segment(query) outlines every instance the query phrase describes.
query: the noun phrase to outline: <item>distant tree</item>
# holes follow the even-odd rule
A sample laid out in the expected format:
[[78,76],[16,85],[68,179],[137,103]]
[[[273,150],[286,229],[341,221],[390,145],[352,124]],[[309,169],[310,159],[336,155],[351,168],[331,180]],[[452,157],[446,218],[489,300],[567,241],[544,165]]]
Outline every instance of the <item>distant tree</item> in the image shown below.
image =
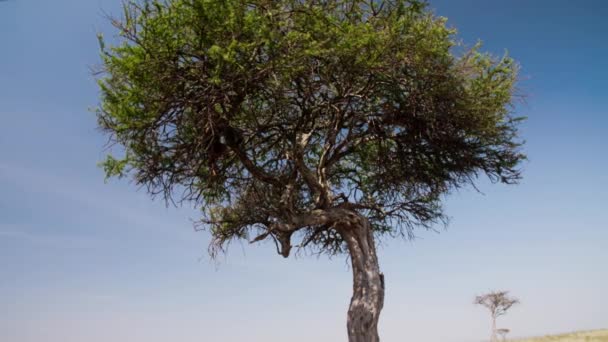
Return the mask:
[[446,27],[446,19],[434,16],[424,2],[411,0],[372,1],[354,0],[301,1],[297,0],[139,0],[125,3],[122,19],[111,19],[119,34],[117,44],[108,47],[100,36],[103,64],[100,80],[101,104],[98,113],[99,126],[125,150],[103,163],[107,176],[128,176],[154,196],[161,195],[170,203],[190,202],[201,209],[200,225],[212,235],[210,250],[212,257],[234,240],[273,241],[279,254],[287,258],[294,247],[331,255],[346,253],[350,258],[354,282],[347,327],[350,342],[378,342],[377,324],[384,301],[384,281],[376,254],[376,237],[412,236],[414,227],[429,228],[444,221],[441,199],[452,190],[472,183],[485,174],[494,182],[515,183],[521,177],[517,165],[523,158],[517,136],[517,121],[511,109],[517,66],[509,57],[494,58],[475,47],[469,50],[457,46],[454,30]]
[[506,336],[510,331],[509,329],[501,328],[502,329],[497,329],[497,334],[501,336],[501,340],[504,341],[506,341]]
[[[492,320],[492,328],[491,341],[493,342],[498,341],[497,335],[499,332],[496,327],[496,321],[498,317],[505,315],[508,310],[514,305],[520,303],[518,299],[510,296],[508,291],[497,291],[475,297],[474,303],[486,307],[490,312]],[[509,331],[508,329],[499,329],[506,335]]]

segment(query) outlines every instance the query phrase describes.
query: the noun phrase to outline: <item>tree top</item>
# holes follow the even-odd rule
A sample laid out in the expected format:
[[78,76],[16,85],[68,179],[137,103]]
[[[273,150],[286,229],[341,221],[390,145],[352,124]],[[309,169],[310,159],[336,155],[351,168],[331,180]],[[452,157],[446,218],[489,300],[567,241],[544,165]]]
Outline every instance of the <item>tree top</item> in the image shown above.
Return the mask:
[[99,79],[102,99],[97,113],[100,126],[125,152],[107,158],[103,165],[108,176],[128,176],[151,193],[176,202],[192,202],[201,209],[201,225],[213,234],[213,252],[235,239],[274,240],[281,255],[288,256],[293,238],[298,237],[298,246],[332,254],[344,251],[342,238],[332,229],[339,218],[352,212],[368,217],[376,234],[411,236],[414,226],[430,227],[443,219],[442,196],[485,175],[495,182],[514,183],[520,178],[518,163],[524,158],[517,135],[518,118],[511,112],[518,66],[507,56],[496,58],[481,52],[479,44],[468,50],[456,44],[455,31],[447,26],[445,18],[435,16],[422,1],[383,1],[209,0],[125,1],[122,18],[112,20],[119,34],[117,43],[109,47],[100,36],[103,70]]
[[[520,303],[519,299],[516,298],[509,295],[509,291],[495,291],[475,297],[474,304],[481,305],[489,309],[493,317],[498,317],[504,315],[512,306]],[[508,333],[508,329],[506,329]]]

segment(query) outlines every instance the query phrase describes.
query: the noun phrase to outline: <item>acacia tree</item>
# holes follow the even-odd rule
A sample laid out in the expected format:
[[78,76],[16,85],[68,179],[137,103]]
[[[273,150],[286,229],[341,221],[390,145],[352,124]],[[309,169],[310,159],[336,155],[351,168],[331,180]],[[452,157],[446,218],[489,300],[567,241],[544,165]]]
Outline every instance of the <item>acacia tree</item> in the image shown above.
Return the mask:
[[353,293],[348,312],[347,327],[350,342],[378,341],[377,323],[384,300],[384,283],[376,253],[376,239],[382,235],[410,237],[415,226],[427,228],[443,221],[442,196],[487,174],[493,182],[514,183],[519,179],[518,163],[523,159],[517,135],[517,120],[511,109],[517,65],[508,57],[494,58],[479,51],[479,45],[467,50],[455,44],[455,30],[446,27],[446,19],[434,16],[422,1],[302,0],[143,0],[124,3],[123,18],[111,19],[120,36],[110,48],[101,40],[103,70],[99,79],[102,100],[98,112],[99,125],[113,141],[125,148],[119,157],[109,156],[103,164],[108,176],[129,176],[152,195],[160,195],[170,202],[192,202],[201,209],[200,227],[211,232],[211,255],[223,251],[232,240],[273,241],[279,254],[287,258],[294,247],[332,255],[347,253],[353,271]]
[[474,300],[474,304],[485,306],[490,311],[492,320],[492,327],[491,342],[499,341],[497,335],[499,332],[503,337],[510,331],[507,329],[496,329],[496,321],[498,317],[505,315],[508,310],[514,305],[519,303],[519,299],[509,296],[509,291],[498,291],[478,296]]
[[506,337],[507,335],[510,331],[509,329],[501,328],[496,330],[497,335],[500,335],[502,341],[507,341]]

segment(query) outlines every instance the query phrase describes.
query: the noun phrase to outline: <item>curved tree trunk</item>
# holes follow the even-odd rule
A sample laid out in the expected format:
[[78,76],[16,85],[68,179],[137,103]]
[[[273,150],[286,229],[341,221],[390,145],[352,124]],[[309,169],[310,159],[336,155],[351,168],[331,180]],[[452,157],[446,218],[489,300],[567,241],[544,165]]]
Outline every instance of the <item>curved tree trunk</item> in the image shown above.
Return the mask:
[[353,272],[353,294],[348,312],[347,325],[349,342],[379,342],[378,327],[379,316],[383,307],[384,299],[384,277],[380,271],[372,229],[367,219],[357,215],[357,219],[346,226],[341,227],[340,232],[347,244],[350,254]]

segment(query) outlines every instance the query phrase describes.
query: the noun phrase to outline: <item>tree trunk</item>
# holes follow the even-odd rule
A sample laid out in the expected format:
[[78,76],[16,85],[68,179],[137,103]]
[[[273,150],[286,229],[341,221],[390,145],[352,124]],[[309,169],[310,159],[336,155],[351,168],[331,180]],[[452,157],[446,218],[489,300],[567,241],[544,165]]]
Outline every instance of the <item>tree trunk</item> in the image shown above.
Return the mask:
[[494,314],[492,317],[492,329],[491,342],[497,342],[498,340],[497,336],[496,321],[496,317]]
[[348,312],[347,325],[349,342],[379,342],[378,327],[379,316],[383,307],[384,299],[384,277],[380,271],[373,234],[369,221],[364,217],[356,215],[354,219],[341,226],[339,230],[348,246],[351,259],[353,274],[353,294]]

